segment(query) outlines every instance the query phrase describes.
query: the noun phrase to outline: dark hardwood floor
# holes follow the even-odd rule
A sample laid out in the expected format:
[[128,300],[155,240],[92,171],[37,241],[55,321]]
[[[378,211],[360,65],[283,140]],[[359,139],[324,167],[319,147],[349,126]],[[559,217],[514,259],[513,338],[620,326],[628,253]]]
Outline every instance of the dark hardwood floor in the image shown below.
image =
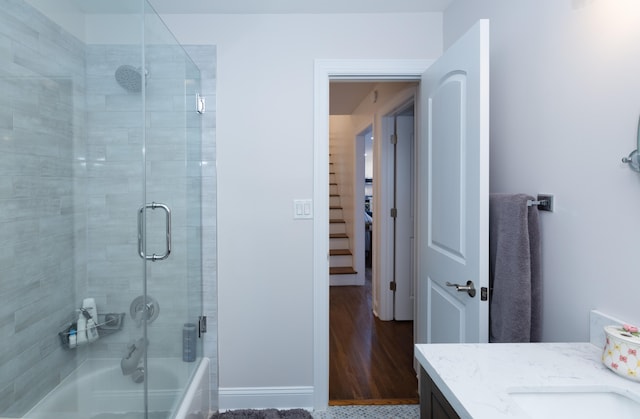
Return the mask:
[[416,374],[413,368],[413,322],[380,321],[373,315],[371,307],[371,286],[370,275],[367,275],[366,286],[330,287],[330,360],[329,397],[331,405],[348,404],[405,404],[418,403],[418,391]]

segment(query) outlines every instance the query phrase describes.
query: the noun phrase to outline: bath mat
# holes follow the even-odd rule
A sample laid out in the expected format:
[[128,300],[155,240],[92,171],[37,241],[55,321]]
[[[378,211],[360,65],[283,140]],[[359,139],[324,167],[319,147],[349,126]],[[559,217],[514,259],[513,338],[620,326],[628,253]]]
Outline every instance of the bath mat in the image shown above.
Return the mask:
[[222,413],[217,413],[211,416],[211,419],[312,419],[312,415],[307,411],[303,409],[298,409],[282,410],[272,409],[256,410],[250,409],[248,410],[241,410],[229,411]]
[[[128,413],[104,413],[92,416],[91,419],[144,419],[145,417],[144,412],[130,412]],[[170,412],[149,412],[147,417],[150,419],[165,419],[170,416]]]

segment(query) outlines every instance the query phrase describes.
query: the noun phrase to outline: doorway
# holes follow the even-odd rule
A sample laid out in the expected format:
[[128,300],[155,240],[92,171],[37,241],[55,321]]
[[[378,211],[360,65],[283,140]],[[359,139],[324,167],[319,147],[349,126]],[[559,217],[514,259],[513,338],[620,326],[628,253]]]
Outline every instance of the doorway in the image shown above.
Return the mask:
[[313,199],[314,219],[313,225],[314,237],[314,252],[313,256],[314,272],[313,292],[314,296],[314,334],[313,399],[314,409],[325,410],[328,405],[329,395],[329,281],[328,266],[329,244],[329,181],[328,177],[329,155],[329,121],[327,116],[329,107],[329,80],[367,79],[372,80],[419,80],[421,75],[435,60],[316,60],[314,67],[314,189]]
[[[419,336],[420,341],[486,342],[487,331],[488,305],[480,303],[480,299],[460,299],[459,293],[448,289],[443,280],[452,275],[448,265],[435,259],[429,247],[432,237],[425,234],[425,226],[431,223],[439,229],[434,251],[439,251],[438,247],[453,249],[448,243],[452,241],[460,242],[459,227],[467,228],[470,236],[467,259],[454,258],[458,265],[468,267],[463,276],[454,272],[454,276],[478,278],[480,287],[488,287],[488,271],[486,264],[488,251],[489,97],[489,20],[481,20],[453,45],[437,60],[317,60],[315,64],[314,86],[314,348],[319,348],[314,353],[314,408],[324,410],[328,404],[328,261],[328,149],[329,131],[327,114],[329,98],[329,81],[333,79],[368,79],[421,80],[420,100],[417,104],[420,126],[427,148],[419,141],[417,165],[419,169],[417,178],[420,214],[417,218],[421,257],[417,262],[421,272],[425,268],[427,294],[423,299],[421,286],[418,301],[425,306],[420,306],[416,320],[418,331],[426,321],[426,336]],[[464,310],[456,306],[465,322],[451,321],[450,317],[439,315],[436,309],[447,306],[440,304],[431,304],[429,292],[437,282],[441,300],[461,301]],[[437,172],[452,168],[458,173],[465,173],[464,182],[455,180],[461,176]],[[446,332],[450,338],[452,327],[459,332],[454,340],[440,339]],[[432,206],[427,204],[438,202],[442,197],[451,201]],[[457,216],[448,214],[449,209],[460,209]],[[436,173],[432,176],[433,164],[437,164]],[[451,191],[451,183],[459,188]],[[440,226],[440,221],[444,221],[447,228]],[[455,141],[449,141],[451,131]],[[437,121],[435,129],[431,121]]]
[[[332,82],[330,89],[330,162],[331,224],[346,220],[351,249],[339,249],[353,254],[354,265],[365,272],[363,282],[336,281],[331,274],[330,311],[330,404],[417,403],[417,382],[413,364],[414,273],[413,269],[414,159],[416,81],[375,82],[351,80],[347,82]],[[337,251],[332,233],[330,244],[330,255]]]

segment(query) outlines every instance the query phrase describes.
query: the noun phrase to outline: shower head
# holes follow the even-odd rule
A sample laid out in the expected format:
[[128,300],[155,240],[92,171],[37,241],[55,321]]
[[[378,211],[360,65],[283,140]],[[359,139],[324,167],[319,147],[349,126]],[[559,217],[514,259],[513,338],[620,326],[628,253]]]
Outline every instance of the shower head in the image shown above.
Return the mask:
[[[143,78],[141,70],[130,65],[122,65],[117,68],[115,74],[115,78],[119,85],[129,92],[134,92],[136,93],[142,91],[142,78]],[[145,70],[145,75],[144,79],[146,84],[146,76],[147,74]]]

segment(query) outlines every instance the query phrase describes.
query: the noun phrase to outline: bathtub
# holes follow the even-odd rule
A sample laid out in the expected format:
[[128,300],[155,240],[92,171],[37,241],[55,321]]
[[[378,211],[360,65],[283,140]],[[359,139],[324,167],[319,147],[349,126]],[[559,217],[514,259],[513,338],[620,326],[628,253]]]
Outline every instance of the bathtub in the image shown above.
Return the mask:
[[[23,417],[27,419],[144,419],[144,383],[134,383],[130,376],[123,376],[120,367],[120,359],[91,359],[85,361]],[[148,388],[148,419],[208,419],[210,412],[209,381],[209,358],[204,358],[194,363],[185,363],[181,359],[165,358],[148,359],[148,370],[146,379]]]

